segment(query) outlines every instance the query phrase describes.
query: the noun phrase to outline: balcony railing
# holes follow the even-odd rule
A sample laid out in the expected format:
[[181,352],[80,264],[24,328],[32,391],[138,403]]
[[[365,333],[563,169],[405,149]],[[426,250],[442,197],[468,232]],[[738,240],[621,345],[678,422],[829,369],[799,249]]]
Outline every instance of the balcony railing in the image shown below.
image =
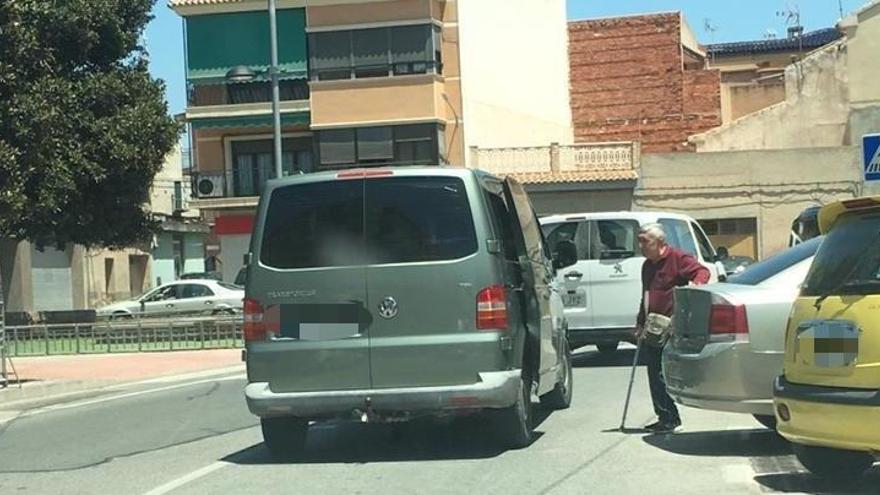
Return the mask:
[[479,168],[495,174],[506,174],[603,171],[634,170],[638,168],[640,152],[638,143],[628,142],[614,142],[610,143],[589,143],[570,145],[554,145],[539,147],[486,148],[471,147],[471,168]]
[[[188,92],[188,105],[192,107],[272,102],[271,84],[267,81],[256,81],[247,83],[229,84],[190,85]],[[308,100],[310,96],[308,81],[301,79],[294,80],[283,80],[279,82],[280,101]]]

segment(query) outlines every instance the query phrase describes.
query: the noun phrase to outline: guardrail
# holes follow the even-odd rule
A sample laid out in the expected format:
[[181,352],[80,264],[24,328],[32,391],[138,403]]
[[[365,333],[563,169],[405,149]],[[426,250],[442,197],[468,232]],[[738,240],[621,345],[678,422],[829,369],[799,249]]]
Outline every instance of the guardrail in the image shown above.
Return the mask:
[[243,320],[241,315],[182,318],[141,318],[126,320],[99,321],[92,323],[14,326],[5,326],[3,350],[11,357],[80,354],[166,351],[231,348],[243,347],[242,328]]

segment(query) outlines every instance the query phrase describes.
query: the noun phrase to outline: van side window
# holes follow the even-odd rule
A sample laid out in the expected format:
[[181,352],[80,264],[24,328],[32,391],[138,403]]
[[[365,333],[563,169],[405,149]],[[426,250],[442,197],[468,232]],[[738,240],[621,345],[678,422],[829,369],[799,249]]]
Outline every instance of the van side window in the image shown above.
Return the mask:
[[692,235],[686,222],[675,219],[663,218],[658,221],[663,228],[667,237],[668,244],[696,257],[697,255],[697,249]]
[[505,258],[510,261],[517,261],[515,238],[511,225],[511,219],[506,205],[503,198],[498,194],[487,191],[487,195],[490,205],[495,226],[501,236],[502,245],[504,252]]
[[614,219],[594,220],[588,222],[590,233],[590,259],[604,260],[609,259],[625,259],[633,257],[639,253],[638,246],[638,238],[639,224],[636,220]]

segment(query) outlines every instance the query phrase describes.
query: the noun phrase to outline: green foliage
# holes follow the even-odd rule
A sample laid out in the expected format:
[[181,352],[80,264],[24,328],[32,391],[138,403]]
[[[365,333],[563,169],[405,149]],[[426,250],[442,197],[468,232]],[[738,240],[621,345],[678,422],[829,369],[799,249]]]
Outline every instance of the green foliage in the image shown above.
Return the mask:
[[33,241],[39,246],[72,242],[87,246],[122,247],[147,240],[159,226],[146,209],[153,177],[162,167],[165,158],[178,139],[180,125],[169,116],[162,82],[151,78],[147,69],[147,54],[139,42],[154,0],[0,0],[0,236]]

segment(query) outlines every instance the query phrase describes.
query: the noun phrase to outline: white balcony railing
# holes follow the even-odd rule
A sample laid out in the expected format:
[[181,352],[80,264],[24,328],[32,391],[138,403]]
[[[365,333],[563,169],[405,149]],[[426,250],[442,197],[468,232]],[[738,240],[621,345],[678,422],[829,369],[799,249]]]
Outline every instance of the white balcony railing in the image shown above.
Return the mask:
[[484,148],[471,147],[471,168],[479,168],[495,174],[503,174],[559,172],[627,170],[637,170],[640,154],[639,144],[632,142],[612,142],[610,143],[587,143],[571,145],[553,145],[541,147]]

